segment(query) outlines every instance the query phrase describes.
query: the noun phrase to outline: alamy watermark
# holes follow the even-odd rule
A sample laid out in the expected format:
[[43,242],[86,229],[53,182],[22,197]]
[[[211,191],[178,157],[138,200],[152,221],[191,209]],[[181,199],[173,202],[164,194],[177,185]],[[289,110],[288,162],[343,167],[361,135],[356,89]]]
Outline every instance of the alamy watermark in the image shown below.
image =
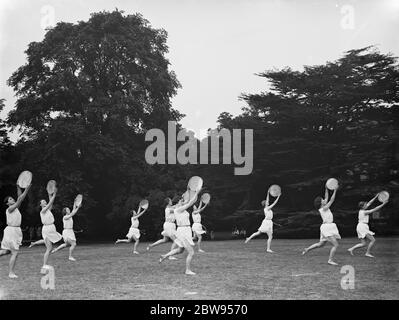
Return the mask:
[[42,269],[42,273],[44,273],[44,275],[41,279],[40,283],[41,287],[43,290],[47,290],[49,289],[54,290],[55,288],[55,271],[53,267],[51,266],[47,266],[47,267]]
[[[161,129],[156,128],[148,130],[145,137],[145,141],[153,143],[146,148],[145,155],[146,162],[151,165],[156,164],[174,164],[178,163],[183,165],[188,164],[231,164],[233,160],[235,165],[240,166],[234,168],[234,175],[249,175],[253,169],[253,129],[247,129],[243,130],[239,129],[228,130],[226,129],[204,131],[207,133],[205,139],[199,140],[196,138],[194,132],[183,129],[178,132],[176,122],[169,120],[167,136]],[[220,146],[222,145],[222,159],[220,159]],[[177,150],[177,142],[185,142],[180,145]]]
[[355,288],[355,270],[353,266],[349,265],[344,265],[343,267],[342,265],[340,272],[341,274],[345,274],[341,279],[341,288],[344,290],[354,290]]

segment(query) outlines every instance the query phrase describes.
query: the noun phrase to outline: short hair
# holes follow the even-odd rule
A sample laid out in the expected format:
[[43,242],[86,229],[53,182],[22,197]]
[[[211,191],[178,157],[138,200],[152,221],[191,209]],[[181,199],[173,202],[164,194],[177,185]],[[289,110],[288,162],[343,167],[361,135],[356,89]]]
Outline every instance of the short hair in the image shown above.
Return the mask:
[[164,199],[164,203],[167,205],[172,201],[171,198],[167,197]]
[[315,198],[314,201],[314,205],[316,209],[320,209],[323,198],[319,196]]
[[7,204],[8,200],[10,197],[11,196],[6,196],[4,199],[4,203]]
[[265,206],[266,202],[266,200],[262,200],[261,205],[264,206]]
[[62,210],[62,214],[65,215],[66,215],[67,211],[68,208],[66,207],[65,206]]

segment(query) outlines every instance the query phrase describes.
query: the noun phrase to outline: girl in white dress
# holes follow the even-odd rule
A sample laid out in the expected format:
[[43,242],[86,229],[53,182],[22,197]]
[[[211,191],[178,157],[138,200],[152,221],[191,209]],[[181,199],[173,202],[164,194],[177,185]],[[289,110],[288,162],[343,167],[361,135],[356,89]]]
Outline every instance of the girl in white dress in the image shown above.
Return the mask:
[[30,184],[22,193],[21,189],[17,184],[17,191],[18,197],[16,202],[11,196],[7,196],[4,201],[7,205],[6,214],[6,220],[7,226],[4,230],[3,236],[1,244],[0,256],[11,254],[9,265],[9,278],[13,279],[18,278],[14,271],[15,266],[20,246],[21,246],[22,242],[23,235],[20,227],[21,225],[22,216],[19,210],[21,204],[25,198],[31,186]]
[[206,203],[203,207],[201,201],[200,204],[198,208],[194,205],[193,207],[194,209],[192,213],[192,217],[193,221],[192,230],[194,235],[195,236],[193,237],[198,239],[197,243],[198,245],[198,252],[202,252],[201,253],[205,252],[205,251],[201,249],[202,234],[206,233],[201,223],[201,215],[200,213],[206,208],[207,204]]
[[330,208],[334,201],[336,197],[336,193],[337,189],[334,190],[330,200],[328,200],[329,195],[327,187],[325,193],[325,198],[317,197],[314,202],[315,207],[318,209],[321,216],[323,222],[320,228],[320,241],[303,250],[302,254],[305,255],[309,251],[314,249],[323,247],[327,243],[325,242],[330,242],[332,245],[329,256],[328,264],[334,265],[338,265],[333,259],[336,251],[338,247],[338,239],[341,239],[338,229],[335,223],[333,223],[333,215]]
[[365,256],[373,258],[374,256],[369,252],[375,243],[374,232],[370,231],[368,224],[369,220],[369,215],[381,209],[388,201],[384,202],[378,206],[373,209],[367,210],[372,203],[378,198],[378,193],[373,199],[368,202],[363,201],[358,204],[360,209],[358,215],[358,222],[356,230],[358,235],[358,237],[361,241],[360,243],[348,249],[351,255],[353,255],[353,251],[359,248],[367,246],[367,240],[369,240],[369,244],[367,248]]
[[61,234],[58,233],[54,224],[54,217],[51,211],[57,193],[57,189],[55,187],[54,193],[50,197],[49,204],[44,200],[40,201],[41,210],[40,214],[42,225],[43,223],[42,232],[42,237],[46,246],[46,249],[43,260],[43,268],[47,268],[49,267],[47,263],[50,254],[52,250],[52,244],[59,242],[62,238]]
[[135,254],[139,254],[138,250],[137,252],[137,247],[139,243],[139,239],[141,235],[139,228],[138,230],[139,225],[139,221],[138,219],[146,212],[147,208],[141,211],[142,208],[140,207],[138,212],[132,209],[131,226],[126,237],[126,239],[118,239],[115,243],[115,244],[122,243],[129,243],[133,241],[134,240],[135,242],[133,252]]
[[177,244],[178,248],[172,250],[166,254],[161,256],[159,262],[161,262],[170,256],[183,253],[186,249],[188,253],[186,260],[186,268],[185,275],[196,275],[191,269],[191,261],[194,254],[194,244],[192,235],[192,231],[190,221],[190,216],[186,209],[190,208],[197,200],[199,191],[196,191],[193,197],[186,204],[182,198],[179,202],[174,210],[177,226],[175,243]]
[[[154,247],[167,242],[170,240],[173,241],[171,249],[172,250],[174,249],[176,245],[174,241],[176,238],[176,228],[174,211],[174,207],[171,199],[166,197],[165,201],[167,205],[165,209],[165,221],[163,225],[163,230],[160,234],[164,237],[163,238],[151,244],[147,247],[147,251]],[[172,260],[176,260],[176,258],[170,255],[169,259]]]
[[273,253],[273,252],[270,248],[273,236],[273,211],[271,210],[277,203],[280,197],[280,195],[278,196],[272,205],[269,205],[269,194],[268,192],[266,199],[266,200],[262,201],[262,205],[264,206],[264,213],[265,217],[262,223],[257,232],[253,233],[250,237],[246,239],[245,243],[247,243],[252,239],[257,236],[258,236],[262,233],[266,233],[268,237],[267,244],[267,250],[265,250],[269,253]]
[[69,258],[67,258],[71,261],[76,261],[76,259],[72,256],[73,252],[76,247],[76,239],[75,234],[73,228],[73,217],[77,212],[80,208],[82,206],[77,206],[73,208],[72,213],[69,208],[65,207],[62,211],[63,215],[63,230],[62,235],[64,242],[64,243],[59,246],[50,253],[54,253],[70,245],[69,254]]

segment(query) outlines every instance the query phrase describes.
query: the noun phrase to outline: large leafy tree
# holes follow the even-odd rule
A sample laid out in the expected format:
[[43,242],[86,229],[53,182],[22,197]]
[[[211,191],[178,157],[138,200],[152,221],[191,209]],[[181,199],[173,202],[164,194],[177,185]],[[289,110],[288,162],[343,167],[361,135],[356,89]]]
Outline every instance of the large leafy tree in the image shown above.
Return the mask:
[[[139,199],[152,193],[151,188],[157,189],[162,175],[157,167],[151,168],[144,161],[144,132],[150,128],[166,128],[168,120],[180,121],[182,114],[172,108],[170,100],[180,86],[165,56],[168,51],[166,30],[154,29],[140,14],[126,15],[117,10],[112,12],[103,12],[92,14],[89,20],[76,23],[59,23],[47,32],[42,42],[31,42],[26,50],[27,63],[14,72],[8,82],[15,90],[18,98],[15,108],[9,114],[8,125],[20,128],[21,138],[17,145],[23,149],[20,162],[22,167],[34,171],[35,201],[45,195],[45,185],[48,179],[56,179],[60,187],[59,205],[70,205],[76,193],[81,192],[86,197],[82,221],[92,234],[107,234],[109,225],[106,219],[112,219],[115,223],[124,221],[127,212]],[[175,186],[171,183],[162,185],[162,191],[158,200]]]
[[[356,204],[358,200],[367,198],[383,188],[393,191],[394,198],[388,211],[398,205],[398,199],[395,195],[398,190],[398,142],[399,70],[396,58],[389,54],[381,54],[374,46],[346,52],[342,58],[322,65],[306,66],[301,72],[286,68],[279,70],[269,70],[258,75],[268,81],[270,89],[258,94],[244,94],[240,97],[247,103],[241,115],[234,117],[227,113],[222,113],[219,118],[220,128],[254,128],[254,174],[234,190],[247,189],[240,196],[236,192],[233,199],[226,194],[225,203],[239,202],[236,214],[229,217],[238,219],[250,215],[253,209],[261,207],[259,203],[266,193],[267,186],[274,182],[282,185],[284,194],[279,207],[289,212],[307,211],[311,210],[312,200],[315,196],[322,193],[323,184],[327,178],[333,176],[339,179],[342,186],[337,203],[342,213],[344,208],[356,211]],[[282,214],[292,227],[298,219],[304,219],[304,214],[292,217]],[[352,233],[356,218],[347,216],[350,222],[348,226]],[[236,178],[226,175],[226,186],[231,185]],[[318,224],[319,220],[316,216],[312,223]]]

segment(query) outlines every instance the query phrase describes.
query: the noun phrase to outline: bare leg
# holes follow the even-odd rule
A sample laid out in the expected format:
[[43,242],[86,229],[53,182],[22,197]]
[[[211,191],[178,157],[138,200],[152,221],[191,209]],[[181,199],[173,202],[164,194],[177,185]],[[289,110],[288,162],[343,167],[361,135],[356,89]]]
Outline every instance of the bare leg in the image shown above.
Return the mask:
[[70,245],[69,254],[69,260],[72,261],[76,261],[76,259],[72,256],[73,252],[76,247],[76,241],[70,241],[71,247]]
[[56,248],[51,251],[51,253],[54,253],[60,250],[65,248],[66,246],[67,248],[67,244],[65,243],[64,243],[60,245]]
[[45,241],[42,239],[35,242],[32,242],[29,247],[29,248],[33,248],[32,247],[37,245],[41,245],[45,244]]
[[312,245],[307,248],[304,249],[302,253],[302,255],[306,254],[308,252],[317,248],[320,248],[324,246],[326,242],[327,241],[319,241],[319,242]]
[[7,255],[11,253],[11,251],[9,250],[1,249],[0,252],[0,256]]
[[137,247],[139,243],[139,239],[134,238],[135,241],[133,253],[135,254],[139,254],[138,250],[137,252]]
[[43,240],[45,241],[46,249],[43,260],[43,267],[47,266],[48,259],[51,251],[52,249],[52,242],[48,239]]
[[147,250],[147,251],[154,247],[167,242],[168,240],[168,239],[165,235],[163,238],[157,241],[152,244],[148,245]]
[[368,257],[372,257],[372,258],[374,257],[370,252],[371,249],[375,243],[375,239],[373,235],[367,234],[366,236],[370,241],[365,255]]
[[[173,242],[171,246],[171,251],[175,249],[177,246],[177,244],[172,240]],[[169,256],[169,260],[178,260],[177,258],[173,256]]]
[[205,251],[201,249],[202,235],[200,234],[197,235],[198,240],[197,245],[198,243],[198,252],[202,252],[201,253],[205,252]]
[[188,245],[186,248],[188,252],[188,254],[186,260],[186,269],[185,274],[188,275],[194,275],[196,274],[192,271],[191,270],[190,265],[191,267],[191,262],[194,255],[194,248],[192,246]]
[[272,238],[273,240],[273,235],[270,231],[269,233],[266,234],[268,234],[267,247],[267,252],[272,253],[273,253],[273,252],[270,247],[271,246]]
[[184,248],[180,247],[173,249],[166,254],[165,255],[161,255],[161,257],[159,261],[160,263],[167,258],[174,255],[183,253],[184,252]]
[[14,272],[14,269],[16,262],[18,254],[18,251],[16,250],[12,250],[10,259],[9,264],[9,278],[17,278],[17,276]]
[[261,233],[262,232],[258,231],[254,233],[250,236],[250,237],[245,240],[245,243],[247,243],[252,239],[255,237],[259,236]]
[[351,255],[354,255],[353,251],[356,249],[361,248],[365,246],[366,246],[367,243],[365,239],[361,239],[361,243],[357,244],[347,250],[349,251]]
[[329,242],[333,245],[333,246],[330,251],[328,263],[332,265],[337,265],[337,263],[333,261],[334,256],[337,249],[339,245],[337,239],[336,239],[333,237],[328,237]]
[[124,243],[128,243],[132,242],[133,239],[131,238],[127,239],[118,239],[115,243],[115,244]]

